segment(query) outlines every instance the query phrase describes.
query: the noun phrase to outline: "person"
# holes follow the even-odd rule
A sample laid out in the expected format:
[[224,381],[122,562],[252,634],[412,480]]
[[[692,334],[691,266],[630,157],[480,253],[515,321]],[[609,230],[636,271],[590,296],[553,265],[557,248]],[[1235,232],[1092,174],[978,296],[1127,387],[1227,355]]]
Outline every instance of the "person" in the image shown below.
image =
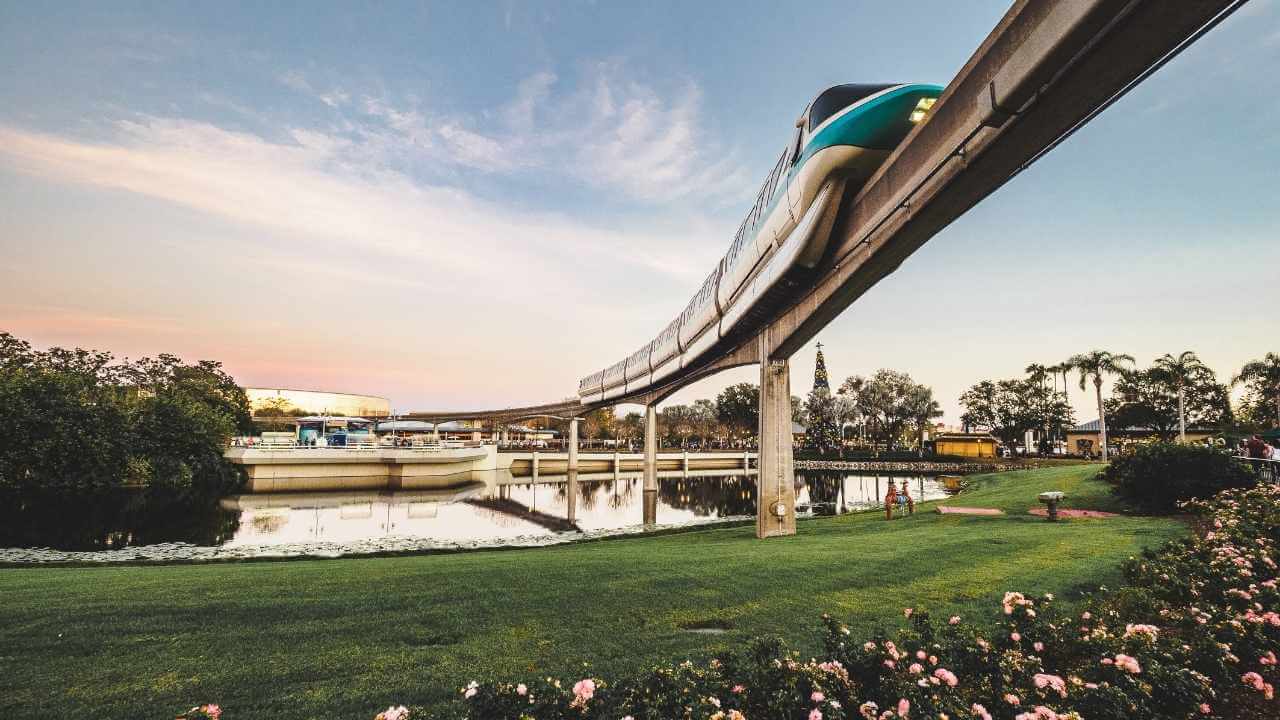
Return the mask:
[[1255,434],[1246,442],[1247,453],[1249,458],[1258,459],[1266,459],[1267,444],[1259,436]]
[[893,510],[898,501],[896,486],[894,481],[890,479],[884,502],[886,513],[886,520],[891,520],[893,516]]
[[901,492],[898,496],[898,501],[901,508],[907,511],[909,515],[914,515],[914,502],[909,493],[908,487],[908,483],[904,480],[903,488]]

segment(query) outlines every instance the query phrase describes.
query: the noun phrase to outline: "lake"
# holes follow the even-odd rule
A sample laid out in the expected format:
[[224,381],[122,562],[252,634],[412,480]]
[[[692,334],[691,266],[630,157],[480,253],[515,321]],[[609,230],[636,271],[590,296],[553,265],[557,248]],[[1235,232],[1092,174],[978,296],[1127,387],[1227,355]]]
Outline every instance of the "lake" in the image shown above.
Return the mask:
[[[65,550],[99,550],[171,542],[185,542],[200,545],[272,545],[319,541],[339,543],[395,535],[414,536],[450,541],[500,541],[510,538],[624,528],[642,524],[645,516],[643,481],[639,473],[539,477],[537,484],[523,477],[489,473],[473,481],[440,490],[251,494],[215,498],[170,491],[119,490],[93,495],[28,494],[0,499],[0,547],[47,547]],[[755,472],[706,471],[699,473],[661,473],[652,511],[657,524],[670,524],[755,514]],[[801,515],[842,513],[878,507],[890,481],[906,482],[915,501],[938,499],[948,493],[943,482],[933,476],[804,471],[796,473],[797,509]]]

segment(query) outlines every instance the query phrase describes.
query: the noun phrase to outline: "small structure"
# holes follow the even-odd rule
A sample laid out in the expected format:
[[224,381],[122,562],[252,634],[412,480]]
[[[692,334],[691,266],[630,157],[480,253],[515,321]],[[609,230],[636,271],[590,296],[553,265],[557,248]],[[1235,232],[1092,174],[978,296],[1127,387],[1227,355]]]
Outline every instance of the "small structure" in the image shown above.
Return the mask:
[[1060,502],[1065,496],[1063,492],[1059,491],[1042,492],[1038,496],[1038,500],[1047,506],[1047,519],[1051,522],[1056,522],[1059,518],[1059,513],[1058,506]]
[[[1099,455],[1101,451],[1100,423],[1097,419],[1077,426],[1066,431],[1066,452],[1078,455],[1091,456]],[[1109,446],[1115,451],[1123,452],[1137,444],[1155,442],[1161,439],[1160,433],[1153,428],[1142,426],[1114,427],[1109,424],[1107,430]],[[1186,432],[1187,441],[1191,443],[1202,443],[1218,435],[1219,431],[1214,428],[1189,426]]]
[[296,442],[300,445],[325,445],[344,446],[350,444],[366,444],[376,441],[373,432],[374,422],[365,418],[342,416],[305,416],[294,419]]
[[944,433],[938,435],[935,440],[935,453],[939,455],[979,458],[993,458],[997,456],[999,443],[996,439],[988,433]]

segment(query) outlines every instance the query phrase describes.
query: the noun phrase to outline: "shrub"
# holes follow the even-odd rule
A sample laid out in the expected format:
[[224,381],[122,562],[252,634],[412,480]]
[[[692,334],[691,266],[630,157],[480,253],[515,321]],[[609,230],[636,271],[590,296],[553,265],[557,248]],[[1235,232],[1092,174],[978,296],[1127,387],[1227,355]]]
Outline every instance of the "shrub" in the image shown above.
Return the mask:
[[1203,446],[1165,443],[1141,446],[1131,454],[1116,458],[1100,475],[1112,484],[1114,493],[1141,510],[1154,513],[1175,513],[1180,502],[1195,499],[1205,499],[1224,489],[1252,487],[1257,481],[1251,470],[1223,452]]

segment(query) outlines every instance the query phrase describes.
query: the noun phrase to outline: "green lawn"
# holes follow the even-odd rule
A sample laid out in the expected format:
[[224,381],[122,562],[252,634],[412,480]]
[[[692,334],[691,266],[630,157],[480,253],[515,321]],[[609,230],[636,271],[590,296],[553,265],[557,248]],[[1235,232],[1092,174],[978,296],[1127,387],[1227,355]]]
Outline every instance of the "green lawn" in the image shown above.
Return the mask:
[[[1051,523],[1024,514],[1040,490],[1066,490],[1069,508],[1115,509],[1091,466],[1067,466],[986,476],[950,504],[999,507],[1012,514],[995,518],[938,516],[925,505],[911,518],[887,522],[874,513],[802,522],[797,537],[757,542],[749,526],[555,548],[412,557],[180,566],[0,570],[0,717],[11,720],[40,717],[163,718],[197,702],[220,702],[229,720],[244,718],[368,718],[391,703],[422,703],[449,696],[471,679],[571,672],[584,661],[605,676],[637,670],[654,661],[701,654],[766,632],[816,651],[818,617],[825,611],[849,621],[857,636],[902,622],[902,607],[924,608],[936,614],[990,617],[1004,589],[1070,594],[1073,589],[1114,581],[1121,559],[1185,531],[1175,520],[1133,517]],[[690,624],[717,624],[730,628],[723,636],[683,631]]]

